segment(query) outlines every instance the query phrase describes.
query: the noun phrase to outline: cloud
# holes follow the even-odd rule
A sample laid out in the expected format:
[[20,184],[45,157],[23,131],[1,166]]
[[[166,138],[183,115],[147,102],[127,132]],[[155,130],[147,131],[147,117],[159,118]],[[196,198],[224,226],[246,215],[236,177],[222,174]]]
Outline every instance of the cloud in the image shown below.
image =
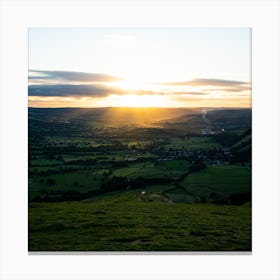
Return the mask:
[[55,96],[60,97],[58,96],[65,97],[81,97],[85,96],[92,97],[104,97],[110,94],[122,94],[119,90],[100,85],[78,85],[62,84],[58,84],[56,85],[30,85],[28,88],[28,95],[31,96]]
[[228,92],[229,94],[249,91],[251,88],[250,84],[246,82],[232,80],[210,79],[196,79],[188,81],[167,83],[153,84],[153,87],[145,89],[126,89],[121,87],[122,83],[118,84],[119,81],[123,82],[123,79],[105,74],[68,71],[33,70],[32,70],[29,70],[29,83],[28,92],[29,96],[54,97],[97,97],[95,98],[105,97],[112,94],[117,95],[131,94],[140,95],[185,95],[201,97],[213,94],[225,93]]
[[[251,86],[247,85],[249,86],[242,86],[226,87],[222,88],[223,91],[230,92],[238,92],[249,91],[251,90]],[[221,88],[219,89],[212,89],[212,91],[213,91],[217,90],[215,91],[221,90]]]
[[211,87],[216,86],[217,88],[216,89],[212,89],[209,91],[218,91],[239,92],[244,91],[251,90],[251,84],[248,82],[233,80],[213,79],[192,79],[194,80],[187,81],[183,81],[167,83],[163,83],[163,85],[174,86],[190,86],[207,87]]
[[248,85],[248,83],[243,81],[230,80],[214,79],[195,79],[188,82],[188,85],[207,86],[221,86],[225,87],[237,85]]
[[206,92],[201,92],[185,91],[175,91],[173,92],[169,92],[170,95],[179,95],[188,96],[186,95],[191,96],[205,96],[210,94]]
[[62,82],[78,82],[82,83],[89,82],[93,83],[100,82],[112,82],[121,81],[122,79],[118,77],[115,77],[110,75],[98,73],[75,72],[71,71],[61,71],[39,70],[30,70],[29,73],[29,82],[32,83],[44,83],[53,82],[57,83]]
[[145,90],[140,90],[142,89],[136,90],[122,89],[115,87],[111,87],[99,84],[95,85],[91,84],[92,85],[84,85],[82,84],[80,85],[63,84],[47,85],[43,84],[39,85],[35,84],[33,85],[29,85],[28,90],[28,96],[41,96],[45,97],[47,96],[52,97],[50,96],[57,97],[95,97],[99,98],[101,97],[105,97],[112,94],[119,95],[131,94],[140,95],[190,95],[194,96],[207,95],[207,93],[203,92],[189,92],[185,91],[179,92],[173,91],[175,92],[168,92]]

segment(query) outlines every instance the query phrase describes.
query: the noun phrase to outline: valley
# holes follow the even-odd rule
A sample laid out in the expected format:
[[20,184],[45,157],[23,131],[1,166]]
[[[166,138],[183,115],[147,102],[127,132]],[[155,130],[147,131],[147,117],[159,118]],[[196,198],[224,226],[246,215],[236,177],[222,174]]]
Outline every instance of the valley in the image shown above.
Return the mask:
[[28,198],[29,202],[29,251],[81,250],[104,251],[211,251],[251,251],[251,109],[179,108],[109,108],[29,108],[29,160],[28,164],[29,182]]

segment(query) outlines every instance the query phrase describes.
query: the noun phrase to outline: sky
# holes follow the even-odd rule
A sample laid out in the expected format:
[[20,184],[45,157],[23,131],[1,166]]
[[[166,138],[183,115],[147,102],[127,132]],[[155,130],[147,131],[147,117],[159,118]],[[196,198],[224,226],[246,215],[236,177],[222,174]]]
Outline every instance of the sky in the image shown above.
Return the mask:
[[125,106],[132,107],[251,107],[251,32],[249,28],[30,28],[29,33],[29,82],[28,91],[30,107],[109,107],[114,106],[121,107]]

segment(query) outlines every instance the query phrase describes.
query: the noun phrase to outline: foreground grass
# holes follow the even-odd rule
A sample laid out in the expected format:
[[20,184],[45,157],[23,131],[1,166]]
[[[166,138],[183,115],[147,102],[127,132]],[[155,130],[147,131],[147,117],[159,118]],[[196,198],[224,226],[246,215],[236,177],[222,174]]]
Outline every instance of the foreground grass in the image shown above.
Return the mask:
[[35,203],[29,203],[29,251],[36,251],[251,251],[251,206],[230,206],[206,204],[165,203],[161,202],[146,202],[139,200],[139,192],[127,192],[85,202]]

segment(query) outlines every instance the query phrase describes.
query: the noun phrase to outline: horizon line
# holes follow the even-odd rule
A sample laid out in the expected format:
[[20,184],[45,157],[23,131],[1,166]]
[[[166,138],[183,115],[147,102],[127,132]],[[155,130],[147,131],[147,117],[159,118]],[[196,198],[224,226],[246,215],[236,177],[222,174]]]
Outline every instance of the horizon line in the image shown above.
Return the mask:
[[218,109],[252,109],[252,105],[251,107],[210,107],[205,106],[193,107],[140,107],[120,106],[111,106],[93,107],[36,107],[28,106],[28,109],[89,109],[114,108],[118,108],[137,109],[201,109],[205,108]]

